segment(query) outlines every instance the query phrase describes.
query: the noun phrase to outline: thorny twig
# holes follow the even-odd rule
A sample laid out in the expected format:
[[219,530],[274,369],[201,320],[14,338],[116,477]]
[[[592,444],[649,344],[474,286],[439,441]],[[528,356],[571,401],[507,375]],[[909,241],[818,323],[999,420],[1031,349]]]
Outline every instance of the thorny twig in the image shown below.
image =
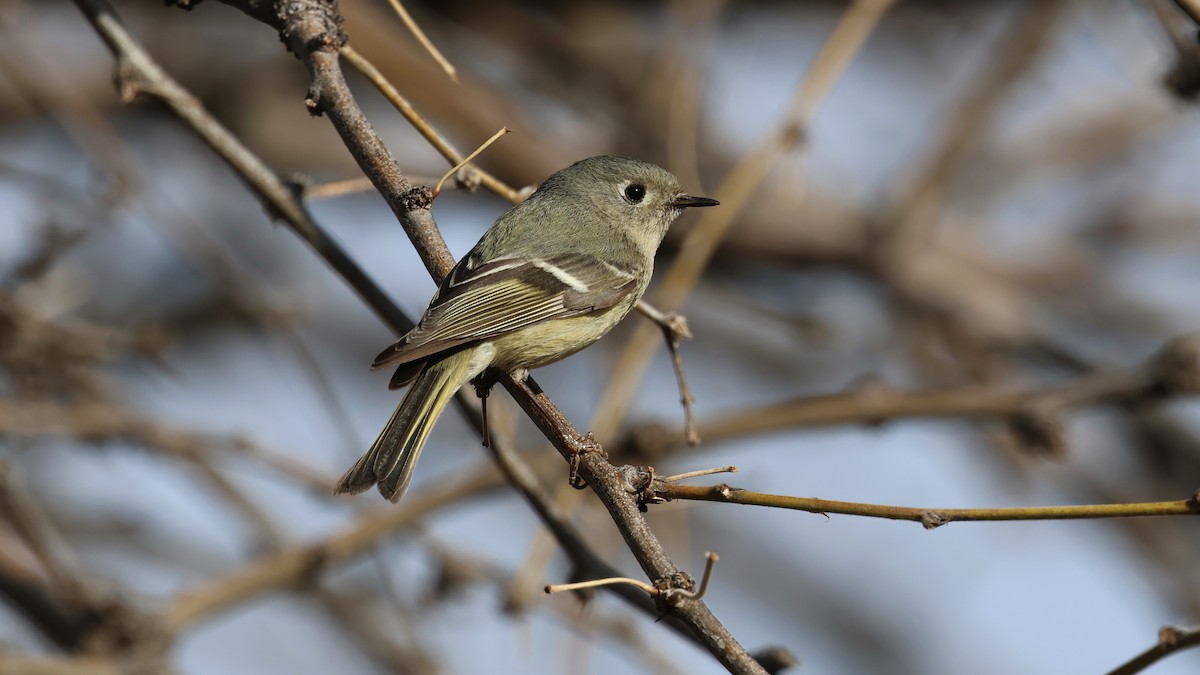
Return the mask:
[[690,339],[692,334],[684,316],[676,313],[665,313],[647,304],[639,303],[636,308],[644,315],[659,325],[672,357],[672,361],[680,393],[680,400],[685,413],[685,427],[684,436],[689,446],[699,445],[701,437],[697,434],[693,407],[694,397],[687,384],[679,348],[682,339]]

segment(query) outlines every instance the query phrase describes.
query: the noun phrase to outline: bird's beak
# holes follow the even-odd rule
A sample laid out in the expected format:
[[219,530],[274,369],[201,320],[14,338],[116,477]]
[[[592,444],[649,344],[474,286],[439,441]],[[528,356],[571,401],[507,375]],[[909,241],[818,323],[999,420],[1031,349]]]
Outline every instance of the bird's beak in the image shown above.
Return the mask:
[[706,207],[719,205],[718,201],[710,198],[681,194],[667,205],[673,208],[698,207]]

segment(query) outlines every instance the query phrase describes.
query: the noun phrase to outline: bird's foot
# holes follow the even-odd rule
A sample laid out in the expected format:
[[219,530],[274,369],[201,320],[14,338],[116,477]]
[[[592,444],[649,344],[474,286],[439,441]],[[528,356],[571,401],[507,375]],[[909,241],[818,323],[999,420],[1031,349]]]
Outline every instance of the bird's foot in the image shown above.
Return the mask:
[[567,437],[567,443],[570,454],[569,463],[569,484],[576,489],[586,489],[587,483],[579,476],[579,469],[582,456],[586,453],[597,452],[606,455],[601,444],[596,441],[592,432],[582,435],[574,434]]

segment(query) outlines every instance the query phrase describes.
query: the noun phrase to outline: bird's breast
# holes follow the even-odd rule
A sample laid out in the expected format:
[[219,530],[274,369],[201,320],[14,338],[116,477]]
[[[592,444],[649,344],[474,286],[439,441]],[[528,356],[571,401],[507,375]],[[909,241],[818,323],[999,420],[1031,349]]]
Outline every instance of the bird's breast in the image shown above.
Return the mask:
[[533,369],[556,362],[589,346],[601,338],[630,311],[634,302],[623,302],[612,308],[591,314],[547,321],[532,325],[494,339],[496,351],[492,361],[493,367],[509,372],[523,368]]

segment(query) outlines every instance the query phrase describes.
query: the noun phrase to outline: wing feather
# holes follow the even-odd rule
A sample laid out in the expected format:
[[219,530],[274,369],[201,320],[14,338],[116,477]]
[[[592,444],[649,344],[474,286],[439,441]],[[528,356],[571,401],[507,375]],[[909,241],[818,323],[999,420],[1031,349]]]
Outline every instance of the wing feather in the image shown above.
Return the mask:
[[637,275],[584,253],[570,253],[538,259],[502,258],[484,262],[475,252],[462,260],[447,277],[417,326],[399,341],[376,357],[373,368],[403,365],[547,320],[579,315],[614,306],[637,287]]

